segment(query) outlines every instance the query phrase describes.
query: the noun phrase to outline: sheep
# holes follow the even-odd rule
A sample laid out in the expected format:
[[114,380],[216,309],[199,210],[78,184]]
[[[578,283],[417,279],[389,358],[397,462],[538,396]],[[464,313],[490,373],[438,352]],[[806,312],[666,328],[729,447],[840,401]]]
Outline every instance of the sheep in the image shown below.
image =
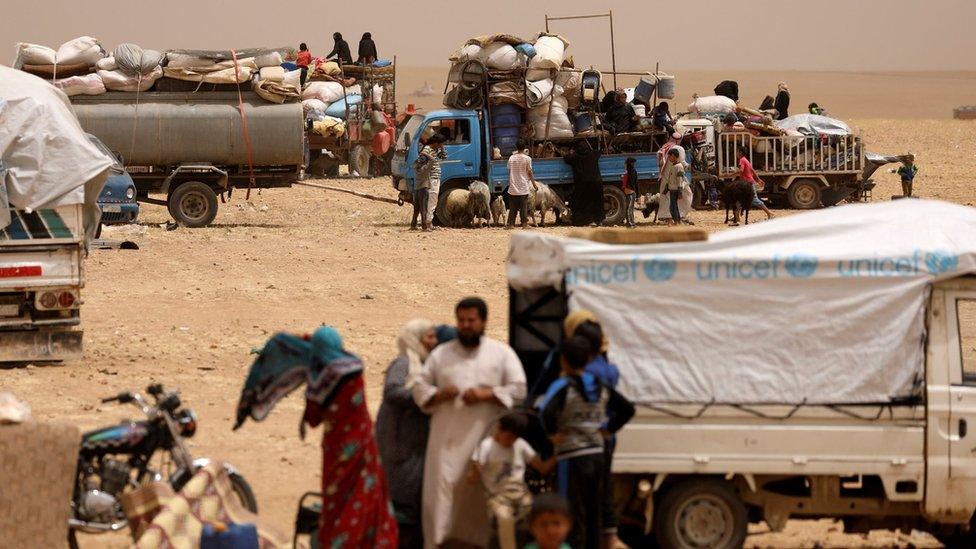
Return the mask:
[[744,211],[744,220],[747,226],[749,213],[752,206],[754,193],[752,183],[742,180],[726,181],[721,189],[721,195],[726,211],[725,223],[728,224],[730,220],[730,210],[733,214],[733,226],[738,225],[737,218],[740,209]]
[[500,226],[506,222],[506,217],[507,213],[504,198],[499,194],[491,204],[490,209],[492,218],[495,226]]
[[563,200],[547,185],[542,183],[535,183],[531,191],[528,199],[529,203],[529,214],[534,224],[536,222],[535,213],[540,212],[540,220],[538,224],[541,228],[545,226],[546,213],[551,209],[554,213],[556,223],[562,218],[564,219],[569,215],[569,211]]
[[469,198],[471,202],[471,208],[470,212],[473,220],[478,222],[481,226],[486,226],[490,223],[492,215],[490,201],[490,191],[488,186],[484,182],[478,181],[473,181],[468,188],[470,193]]
[[451,189],[443,199],[445,216],[450,226],[455,228],[470,227],[476,219],[489,220],[491,215],[486,196],[487,186],[479,182],[475,182],[484,185],[483,189],[473,191],[468,189],[460,188]]

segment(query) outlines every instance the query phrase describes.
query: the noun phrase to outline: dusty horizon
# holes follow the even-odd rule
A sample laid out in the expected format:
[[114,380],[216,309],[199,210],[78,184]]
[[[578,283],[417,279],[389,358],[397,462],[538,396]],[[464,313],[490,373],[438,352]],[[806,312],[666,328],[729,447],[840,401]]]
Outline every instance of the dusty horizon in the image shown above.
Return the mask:
[[[254,0],[220,1],[172,0],[159,9],[142,2],[102,9],[81,9],[66,0],[49,0],[43,11],[61,15],[43,18],[25,1],[9,2],[0,24],[0,35],[6,39],[11,63],[17,42],[38,43],[53,47],[80,35],[96,36],[108,49],[125,41],[160,50],[183,48],[223,49],[261,46],[278,47],[306,42],[316,55],[328,53],[332,46],[331,32],[341,31],[354,50],[362,32],[372,32],[382,58],[397,56],[401,65],[413,67],[445,67],[447,57],[468,37],[502,31],[530,38],[543,29],[545,13],[556,16],[614,12],[614,29],[618,69],[649,70],[659,61],[663,70],[790,70],[815,71],[976,70],[976,35],[969,27],[976,18],[976,3],[963,0],[863,0],[856,2],[824,0],[813,9],[807,3],[770,0],[751,0],[745,13],[740,3],[704,0],[688,5],[647,4],[622,0],[565,0],[556,7],[538,6],[515,0],[497,0],[489,11],[474,2],[454,3],[436,0],[422,4],[377,0],[369,12],[356,5],[302,5],[299,9],[284,11]],[[606,19],[553,22],[550,29],[569,38],[578,65],[610,69],[609,30]]]

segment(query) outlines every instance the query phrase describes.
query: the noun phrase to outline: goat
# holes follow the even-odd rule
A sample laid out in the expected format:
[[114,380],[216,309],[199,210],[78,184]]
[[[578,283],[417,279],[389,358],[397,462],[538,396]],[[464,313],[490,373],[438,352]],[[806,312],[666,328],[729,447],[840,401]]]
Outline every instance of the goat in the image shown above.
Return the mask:
[[537,226],[544,227],[547,212],[551,210],[554,212],[555,222],[565,218],[569,215],[569,210],[564,202],[548,185],[541,183],[536,183],[537,187],[533,188],[529,196],[529,214],[532,219],[533,223],[536,223],[535,213],[540,212],[540,220]]
[[490,209],[492,218],[495,226],[500,226],[506,222],[506,215],[507,213],[504,198],[500,195],[491,202]]
[[748,223],[749,212],[752,206],[755,191],[752,183],[742,180],[726,181],[721,189],[721,195],[725,208],[725,223],[729,224],[730,219],[729,217],[730,211],[733,215],[733,226],[737,226],[740,208],[744,213],[744,219],[746,226]]

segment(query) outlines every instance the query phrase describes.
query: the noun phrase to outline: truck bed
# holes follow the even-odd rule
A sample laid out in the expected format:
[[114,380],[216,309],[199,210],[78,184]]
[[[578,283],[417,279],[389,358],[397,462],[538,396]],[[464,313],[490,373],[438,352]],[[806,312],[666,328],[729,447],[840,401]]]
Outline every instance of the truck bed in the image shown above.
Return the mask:
[[918,403],[910,405],[788,406],[696,406],[692,405],[649,407],[639,406],[635,418],[618,434],[613,470],[618,473],[686,473],[690,470],[703,474],[750,473],[769,475],[785,474],[821,475],[874,474],[914,479],[921,484],[924,477],[925,455],[925,405]]

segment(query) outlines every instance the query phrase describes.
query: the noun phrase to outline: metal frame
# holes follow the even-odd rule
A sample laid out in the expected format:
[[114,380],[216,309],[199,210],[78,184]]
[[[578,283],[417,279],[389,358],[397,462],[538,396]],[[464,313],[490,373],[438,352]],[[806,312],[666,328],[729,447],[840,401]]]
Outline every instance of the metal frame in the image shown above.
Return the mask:
[[617,75],[615,59],[615,45],[613,25],[613,19],[612,10],[609,10],[606,14],[597,14],[570,16],[563,16],[553,17],[545,14],[545,32],[550,33],[549,21],[577,20],[601,18],[609,18],[610,44],[612,67],[612,73],[614,76],[614,87],[616,90],[617,84],[616,75]]
[[[829,136],[826,144],[821,136],[808,136],[804,137],[784,136],[757,137],[748,132],[722,132],[717,135],[717,152],[716,157],[718,177],[725,177],[738,170],[736,154],[738,146],[746,146],[749,151],[748,157],[756,172],[761,175],[788,175],[801,174],[822,175],[861,173],[864,166],[863,146],[859,135]],[[766,145],[764,151],[760,153],[756,150],[761,143]],[[756,158],[761,158],[762,162],[757,167]],[[811,155],[804,160],[803,155]],[[830,143],[835,137],[836,143]]]

